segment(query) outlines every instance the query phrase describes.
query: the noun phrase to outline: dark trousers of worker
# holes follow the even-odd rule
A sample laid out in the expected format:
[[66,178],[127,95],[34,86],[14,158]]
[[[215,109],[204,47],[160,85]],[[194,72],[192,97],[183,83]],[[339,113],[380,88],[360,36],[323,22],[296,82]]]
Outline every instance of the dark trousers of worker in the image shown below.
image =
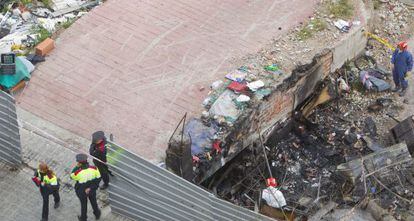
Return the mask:
[[93,209],[93,213],[96,215],[100,213],[100,211],[97,204],[96,193],[96,188],[95,190],[91,190],[88,195],[84,192],[84,189],[82,192],[82,189],[78,189],[76,192],[81,204],[81,213],[80,220],[82,221],[86,221],[87,219],[87,200],[89,199],[90,202]]
[[102,163],[97,164],[99,163],[95,164],[95,165],[98,169],[101,175],[102,180],[105,186],[109,185],[109,174],[108,167],[105,165],[100,164]]
[[60,202],[59,190],[50,191],[45,187],[41,187],[41,190],[40,190],[43,200],[42,217],[44,219],[48,220],[49,208],[49,195],[53,195],[55,204]]
[[408,86],[408,82],[405,78],[406,73],[402,72],[398,72],[394,70],[393,73],[393,79],[396,87],[401,87],[405,90]]

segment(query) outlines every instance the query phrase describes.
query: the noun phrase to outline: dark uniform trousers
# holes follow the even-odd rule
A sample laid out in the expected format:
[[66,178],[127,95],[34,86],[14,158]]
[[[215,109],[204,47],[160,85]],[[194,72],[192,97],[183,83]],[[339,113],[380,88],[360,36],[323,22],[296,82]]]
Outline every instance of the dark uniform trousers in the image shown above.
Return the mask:
[[86,221],[87,219],[87,201],[89,197],[89,200],[93,209],[93,213],[96,215],[100,213],[100,211],[98,207],[96,196],[96,189],[92,189],[91,187],[91,190],[88,195],[85,192],[83,188],[80,188],[76,190],[76,193],[80,201],[81,205],[81,217],[80,215],[81,221]]
[[49,195],[53,195],[54,199],[55,204],[56,203],[60,202],[59,190],[51,190],[46,187],[41,187],[40,190],[43,200],[42,218],[46,219],[46,220],[48,219],[49,209]]
[[105,186],[109,185],[109,175],[108,166],[101,163],[95,163],[95,165],[98,169],[101,175],[102,180]]

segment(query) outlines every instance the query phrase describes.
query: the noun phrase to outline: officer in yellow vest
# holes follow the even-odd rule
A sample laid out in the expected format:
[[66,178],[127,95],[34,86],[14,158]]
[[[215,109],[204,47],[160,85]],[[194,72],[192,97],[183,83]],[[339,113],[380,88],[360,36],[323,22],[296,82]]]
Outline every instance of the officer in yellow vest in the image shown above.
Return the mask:
[[92,206],[95,217],[98,221],[101,215],[101,210],[98,208],[96,196],[96,191],[99,186],[100,181],[101,177],[99,170],[94,166],[90,166],[87,160],[87,154],[78,154],[76,156],[77,166],[73,168],[70,177],[76,182],[75,187],[75,191],[80,201],[81,205],[81,214],[82,215],[78,216],[79,221],[87,221],[87,201],[88,197]]
[[32,179],[35,184],[39,187],[43,200],[42,218],[41,221],[47,221],[48,219],[49,207],[49,195],[53,195],[55,204],[54,205],[54,209],[58,208],[60,204],[59,187],[60,186],[57,178],[53,171],[50,169],[46,163],[40,163],[37,171],[35,171],[34,176]]

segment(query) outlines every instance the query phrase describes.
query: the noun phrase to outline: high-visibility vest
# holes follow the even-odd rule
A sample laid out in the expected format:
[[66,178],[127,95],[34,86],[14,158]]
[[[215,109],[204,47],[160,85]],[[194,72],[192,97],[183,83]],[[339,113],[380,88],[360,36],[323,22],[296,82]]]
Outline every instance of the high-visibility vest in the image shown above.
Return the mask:
[[71,178],[72,179],[76,181],[80,184],[87,183],[85,182],[91,181],[95,179],[99,179],[101,176],[99,171],[96,167],[92,166],[88,166],[90,167],[82,169],[84,168],[75,167],[70,176]]
[[[48,185],[58,185],[58,181],[56,176],[54,175],[51,176],[45,175],[43,177],[42,183],[43,182]],[[37,170],[37,177],[38,177],[40,181],[41,179],[41,175],[40,170]]]

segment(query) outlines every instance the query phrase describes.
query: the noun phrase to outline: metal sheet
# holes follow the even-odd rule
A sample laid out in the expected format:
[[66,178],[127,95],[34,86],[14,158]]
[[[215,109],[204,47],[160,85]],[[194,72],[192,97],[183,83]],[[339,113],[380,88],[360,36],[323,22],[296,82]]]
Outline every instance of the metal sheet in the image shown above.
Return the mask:
[[198,186],[183,179],[170,172],[151,163],[128,151],[116,144],[111,143],[111,147],[108,151],[108,162],[110,169],[115,176],[111,179],[111,184],[108,190],[109,194],[110,205],[113,212],[123,215],[134,220],[175,220],[179,221],[214,220],[272,220],[271,218],[261,215],[249,210],[232,204],[217,198],[214,195]]
[[0,160],[1,160],[13,166],[19,165],[22,161],[21,150],[20,137],[15,105],[14,98],[8,94],[0,90]]

